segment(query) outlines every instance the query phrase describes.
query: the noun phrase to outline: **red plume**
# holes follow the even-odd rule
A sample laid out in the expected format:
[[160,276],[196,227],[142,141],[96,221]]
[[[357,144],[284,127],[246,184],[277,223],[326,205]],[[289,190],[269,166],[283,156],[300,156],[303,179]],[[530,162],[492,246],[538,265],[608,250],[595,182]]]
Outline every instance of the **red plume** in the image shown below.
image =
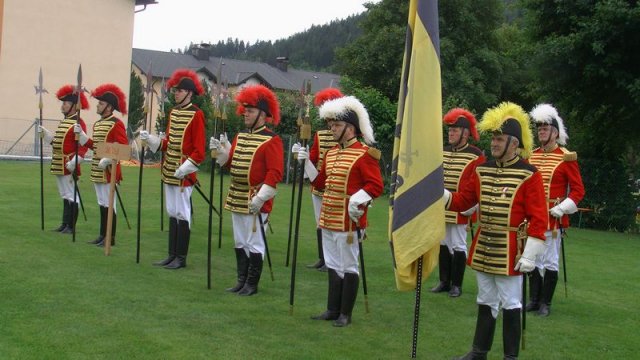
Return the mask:
[[280,121],[280,112],[278,100],[275,94],[268,88],[262,85],[247,86],[239,92],[235,99],[238,104],[236,111],[238,115],[243,115],[246,106],[257,108],[267,113],[267,122],[271,123],[274,125],[278,125]]
[[[76,86],[70,85],[65,85],[56,92],[56,96],[59,100],[64,101],[69,101],[75,103],[77,102],[77,99],[75,91]],[[80,99],[81,109],[84,110],[89,109],[89,104],[85,94],[82,90],[80,93]]]
[[477,121],[474,115],[468,111],[462,108],[453,108],[445,115],[443,120],[445,124],[449,125],[453,125],[457,123],[457,122],[460,117],[464,117],[469,123],[469,127],[470,133],[472,137],[475,141],[479,141],[479,135],[476,126]]
[[204,92],[204,90],[197,75],[194,71],[187,69],[178,69],[173,73],[171,77],[167,82],[167,90],[171,89],[172,87],[176,87],[184,89],[193,91],[197,95],[202,95]]
[[317,107],[321,106],[323,103],[329,100],[333,100],[344,96],[339,89],[335,88],[326,88],[317,92],[314,98],[314,105]]
[[105,101],[114,107],[114,109],[118,111],[123,114],[127,114],[126,98],[125,95],[119,87],[113,84],[108,83],[100,86],[93,90],[91,95],[95,98],[99,100]]

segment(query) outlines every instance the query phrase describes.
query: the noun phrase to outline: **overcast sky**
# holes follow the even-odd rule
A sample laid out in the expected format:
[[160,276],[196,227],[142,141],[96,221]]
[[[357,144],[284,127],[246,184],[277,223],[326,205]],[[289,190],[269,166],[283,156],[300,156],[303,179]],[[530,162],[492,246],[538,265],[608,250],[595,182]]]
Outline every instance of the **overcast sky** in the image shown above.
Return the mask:
[[351,15],[358,14],[365,10],[364,3],[371,2],[376,3],[380,0],[322,0],[318,1],[294,0],[157,0],[158,4],[147,6],[146,10],[135,14],[133,47],[137,48],[167,51],[174,49],[182,49],[190,43],[226,41],[227,38],[243,40],[254,44],[256,40],[275,41],[309,29],[313,25],[324,25],[335,19],[343,19]]

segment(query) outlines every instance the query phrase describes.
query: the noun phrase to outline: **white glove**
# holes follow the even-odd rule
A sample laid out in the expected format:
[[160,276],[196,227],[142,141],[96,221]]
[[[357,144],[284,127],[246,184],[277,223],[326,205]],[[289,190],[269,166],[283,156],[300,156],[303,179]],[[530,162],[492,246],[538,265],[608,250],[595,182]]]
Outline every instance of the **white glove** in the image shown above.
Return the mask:
[[443,194],[443,199],[445,206],[446,207],[449,202],[452,195],[450,191],[445,188]]
[[179,179],[182,179],[187,175],[197,171],[198,167],[193,163],[189,160],[187,160],[174,172],[173,176]]
[[277,194],[277,190],[269,185],[263,184],[257,194],[253,196],[249,205],[249,209],[252,214],[257,214],[260,210],[264,204],[264,203],[273,198]]
[[227,139],[227,135],[223,133],[224,134],[220,134],[220,140],[211,137],[209,145],[211,150],[215,149],[217,152],[216,162],[221,166],[224,166],[227,162],[230,155],[231,145]]
[[292,145],[291,151],[293,154],[297,154],[300,150],[302,147],[300,143],[298,142],[297,142]]
[[89,139],[88,135],[85,133],[81,126],[81,125],[76,123],[74,126],[74,133],[78,135],[79,143],[84,146],[88,141]]
[[529,236],[526,243],[525,248],[518,262],[514,268],[515,271],[519,271],[524,273],[533,271],[535,268],[535,264],[536,258],[544,252],[545,248],[545,244],[542,240]]
[[312,181],[318,176],[318,171],[316,167],[309,159],[309,151],[307,147],[300,147],[298,153],[297,151],[298,156],[298,160],[302,165],[304,162],[304,177]]
[[73,173],[76,167],[76,157],[77,159],[77,163],[79,164],[82,162],[83,158],[78,156],[79,155],[75,155],[72,159],[65,164],[66,169],[70,172]]
[[161,141],[160,137],[157,136],[149,133],[149,132],[145,130],[141,130],[143,131],[140,131],[140,139],[144,142],[146,142],[149,147],[149,148],[154,154],[159,149]]
[[556,218],[560,218],[566,214],[572,214],[578,211],[577,206],[573,200],[568,197],[559,204],[555,206],[549,210],[550,214]]
[[38,126],[38,132],[43,139],[44,142],[48,144],[51,144],[52,140],[53,142],[54,135],[52,132],[45,128],[39,125]]
[[478,204],[475,205],[469,209],[465,211],[460,213],[460,214],[464,216],[469,217],[474,214],[477,210],[478,208]]
[[[305,147],[299,146],[297,151],[298,157],[297,157],[299,162],[301,163],[306,160],[309,159],[309,151],[308,147]],[[295,145],[292,147],[292,152],[293,150],[293,149],[297,144],[293,144]]]
[[98,164],[98,168],[102,169],[103,170],[105,169],[112,164],[112,159],[110,158],[101,158]]
[[365,190],[360,189],[357,192],[350,196],[348,208],[349,216],[353,221],[357,222],[362,215],[364,214],[364,210],[363,210],[358,207],[369,202],[373,199]]

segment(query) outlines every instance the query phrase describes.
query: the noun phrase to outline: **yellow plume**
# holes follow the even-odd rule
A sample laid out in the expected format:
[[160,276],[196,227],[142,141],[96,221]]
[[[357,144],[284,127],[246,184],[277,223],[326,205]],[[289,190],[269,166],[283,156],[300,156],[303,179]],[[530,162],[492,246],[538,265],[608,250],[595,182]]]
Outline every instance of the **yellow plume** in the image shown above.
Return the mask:
[[533,135],[530,126],[530,120],[529,116],[522,107],[514,103],[508,102],[503,102],[496,106],[486,111],[483,116],[477,128],[482,132],[489,132],[500,131],[503,124],[507,119],[512,118],[518,121],[521,127],[522,148],[520,151],[520,156],[525,159],[530,157],[533,147]]

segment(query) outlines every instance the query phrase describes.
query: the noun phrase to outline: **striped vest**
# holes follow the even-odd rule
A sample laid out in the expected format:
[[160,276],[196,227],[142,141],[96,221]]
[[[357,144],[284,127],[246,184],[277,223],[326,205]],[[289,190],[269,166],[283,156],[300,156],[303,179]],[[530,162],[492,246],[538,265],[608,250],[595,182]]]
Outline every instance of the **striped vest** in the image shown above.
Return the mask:
[[[321,171],[324,161],[324,156],[327,151],[332,148],[338,143],[334,141],[333,133],[329,130],[317,130],[317,136],[319,143],[319,159],[316,167],[318,171]],[[312,194],[319,196],[323,196],[324,191],[311,186]]]
[[335,231],[349,231],[345,225],[345,219],[348,218],[348,202],[350,197],[347,193],[347,186],[351,170],[356,161],[366,154],[369,148],[365,146],[358,148],[342,148],[338,146],[328,150],[325,157],[327,162],[326,169],[325,191],[323,196],[319,224],[320,227]]
[[482,272],[499,275],[509,275],[509,254],[517,253],[515,237],[516,228],[510,227],[510,217],[514,197],[521,184],[533,174],[533,170],[526,167],[497,167],[495,162],[491,162],[490,166],[479,165],[476,171],[479,177],[481,195],[480,200],[480,231],[475,243],[475,248],[469,263],[472,268]]
[[556,169],[561,165],[565,158],[565,152],[569,151],[561,147],[562,153],[554,152],[542,152],[534,151],[528,161],[537,168],[541,173],[549,208],[555,206],[556,199],[550,199],[550,188],[553,175]]
[[73,132],[73,128],[77,121],[77,114],[61,121],[58,126],[51,144],[53,149],[52,152],[52,159],[50,171],[52,175],[65,175],[65,165],[71,154],[64,154],[63,152],[64,140],[68,132]]
[[266,131],[266,127],[263,126],[252,133],[245,130],[238,135],[231,162],[230,168],[231,182],[224,208],[233,212],[249,214],[249,204],[255,190],[251,188],[249,181],[251,166],[254,159],[254,155],[262,145],[269,141],[273,137],[273,133]]
[[93,148],[94,154],[91,166],[91,173],[90,177],[92,182],[97,183],[107,183],[107,178],[106,174],[104,170],[98,167],[101,158],[96,155],[96,150],[99,143],[105,142],[109,133],[115,124],[115,121],[113,115],[107,118],[98,120],[93,127],[92,140],[93,138]]
[[163,183],[177,186],[181,186],[182,180],[172,176],[188,156],[182,154],[182,147],[186,128],[188,127],[196,112],[195,107],[189,107],[185,109],[172,109],[169,119],[170,125],[169,129],[167,149],[162,164],[162,179]]
[[[463,148],[454,151],[450,145],[445,147],[443,153],[444,183],[444,188],[452,192],[456,192],[460,190],[460,179],[465,169],[474,161],[479,158],[480,154],[475,152],[477,148],[469,146],[467,143]],[[445,213],[445,222],[451,224],[457,224],[458,216],[457,212],[446,210]]]

